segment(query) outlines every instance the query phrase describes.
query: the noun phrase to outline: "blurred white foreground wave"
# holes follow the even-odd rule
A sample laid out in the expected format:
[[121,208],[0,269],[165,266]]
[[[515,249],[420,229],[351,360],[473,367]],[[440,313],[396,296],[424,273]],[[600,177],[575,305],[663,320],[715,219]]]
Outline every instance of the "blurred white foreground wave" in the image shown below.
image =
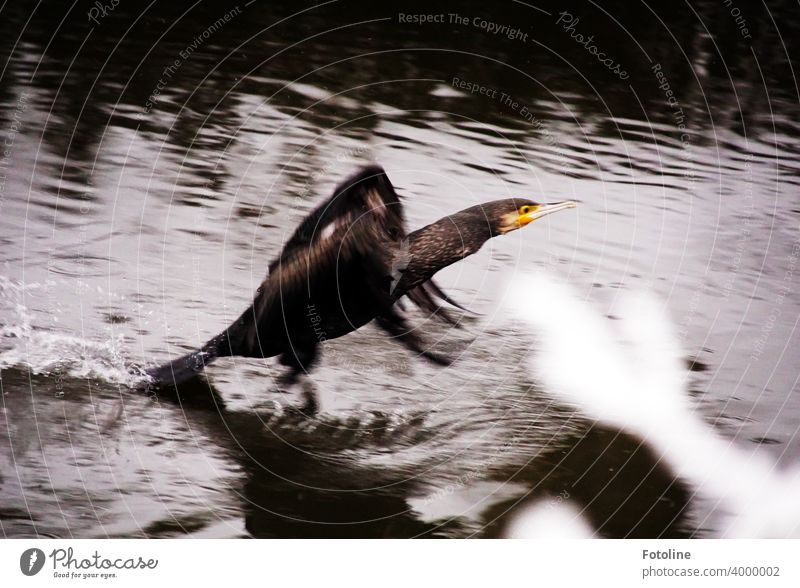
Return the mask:
[[[662,305],[653,296],[643,293],[629,294],[622,300],[620,320],[612,322],[583,300],[568,286],[546,273],[519,275],[511,285],[507,302],[517,317],[531,328],[540,343],[529,359],[532,376],[555,398],[580,410],[588,417],[640,437],[675,474],[716,505],[721,517],[718,536],[735,538],[800,537],[800,466],[781,471],[770,457],[760,450],[748,451],[717,435],[693,408],[687,392],[687,372],[681,350]],[[544,511],[534,509],[519,514],[512,526],[511,536],[542,536],[541,525],[550,526],[551,536],[562,536],[556,519],[549,517],[530,518]],[[565,536],[575,536],[573,527]]]

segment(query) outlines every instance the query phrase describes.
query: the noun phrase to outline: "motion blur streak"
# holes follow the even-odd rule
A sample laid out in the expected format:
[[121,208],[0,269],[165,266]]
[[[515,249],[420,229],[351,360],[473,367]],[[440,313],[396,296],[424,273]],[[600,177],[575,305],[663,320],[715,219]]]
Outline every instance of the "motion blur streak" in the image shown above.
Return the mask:
[[622,316],[613,329],[611,323],[562,282],[543,274],[519,276],[512,285],[509,300],[514,312],[540,336],[540,349],[529,357],[533,376],[552,394],[565,403],[575,406],[594,419],[641,437],[673,470],[675,474],[695,486],[699,494],[719,503],[722,518],[718,535],[726,537],[800,537],[800,467],[780,472],[775,463],[760,450],[750,452],[721,437],[705,424],[689,402],[681,351],[662,307],[653,297],[645,294],[630,294],[624,299]]
[[584,539],[594,537],[594,532],[590,525],[574,507],[563,504],[554,504],[545,500],[539,500],[533,504],[523,507],[514,517],[504,535],[507,538],[532,539]]

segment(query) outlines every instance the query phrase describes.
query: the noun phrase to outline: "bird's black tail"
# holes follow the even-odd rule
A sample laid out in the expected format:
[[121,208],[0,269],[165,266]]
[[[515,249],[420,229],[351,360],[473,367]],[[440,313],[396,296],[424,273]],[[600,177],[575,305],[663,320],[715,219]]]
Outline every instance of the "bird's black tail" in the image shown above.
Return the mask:
[[214,338],[199,350],[189,353],[159,367],[149,370],[147,374],[151,380],[149,386],[156,388],[163,388],[174,387],[195,377],[201,373],[205,367],[224,353],[223,341],[227,339],[223,334]]

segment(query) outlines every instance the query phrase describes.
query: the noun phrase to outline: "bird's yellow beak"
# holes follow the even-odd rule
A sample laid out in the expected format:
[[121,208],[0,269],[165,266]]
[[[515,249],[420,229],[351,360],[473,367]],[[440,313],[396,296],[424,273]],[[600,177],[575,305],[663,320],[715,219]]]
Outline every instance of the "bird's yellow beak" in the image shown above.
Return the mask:
[[577,207],[577,203],[573,201],[564,201],[562,202],[542,204],[537,206],[523,207],[523,208],[529,208],[528,212],[521,210],[517,220],[518,226],[524,226],[540,218],[558,211]]

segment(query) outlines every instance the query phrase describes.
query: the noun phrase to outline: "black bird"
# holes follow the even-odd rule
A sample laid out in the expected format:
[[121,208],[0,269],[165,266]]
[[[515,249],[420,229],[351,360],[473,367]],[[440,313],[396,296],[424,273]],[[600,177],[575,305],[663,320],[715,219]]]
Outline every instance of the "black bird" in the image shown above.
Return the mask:
[[210,361],[223,356],[266,357],[279,356],[280,362],[290,368],[284,380],[290,382],[314,365],[320,344],[354,331],[373,320],[384,330],[413,351],[436,363],[448,364],[447,358],[426,350],[418,336],[409,329],[398,302],[403,296],[449,323],[456,323],[438,302],[437,298],[456,306],[431,279],[436,272],[478,251],[488,239],[514,230],[552,212],[575,207],[574,201],[544,204],[522,199],[503,199],[467,208],[407,235],[402,204],[382,167],[369,165],[339,185],[331,197],[305,218],[269,268],[268,276],[257,290],[253,304],[230,326],[196,351],[148,372],[153,386],[175,386],[199,373]]

